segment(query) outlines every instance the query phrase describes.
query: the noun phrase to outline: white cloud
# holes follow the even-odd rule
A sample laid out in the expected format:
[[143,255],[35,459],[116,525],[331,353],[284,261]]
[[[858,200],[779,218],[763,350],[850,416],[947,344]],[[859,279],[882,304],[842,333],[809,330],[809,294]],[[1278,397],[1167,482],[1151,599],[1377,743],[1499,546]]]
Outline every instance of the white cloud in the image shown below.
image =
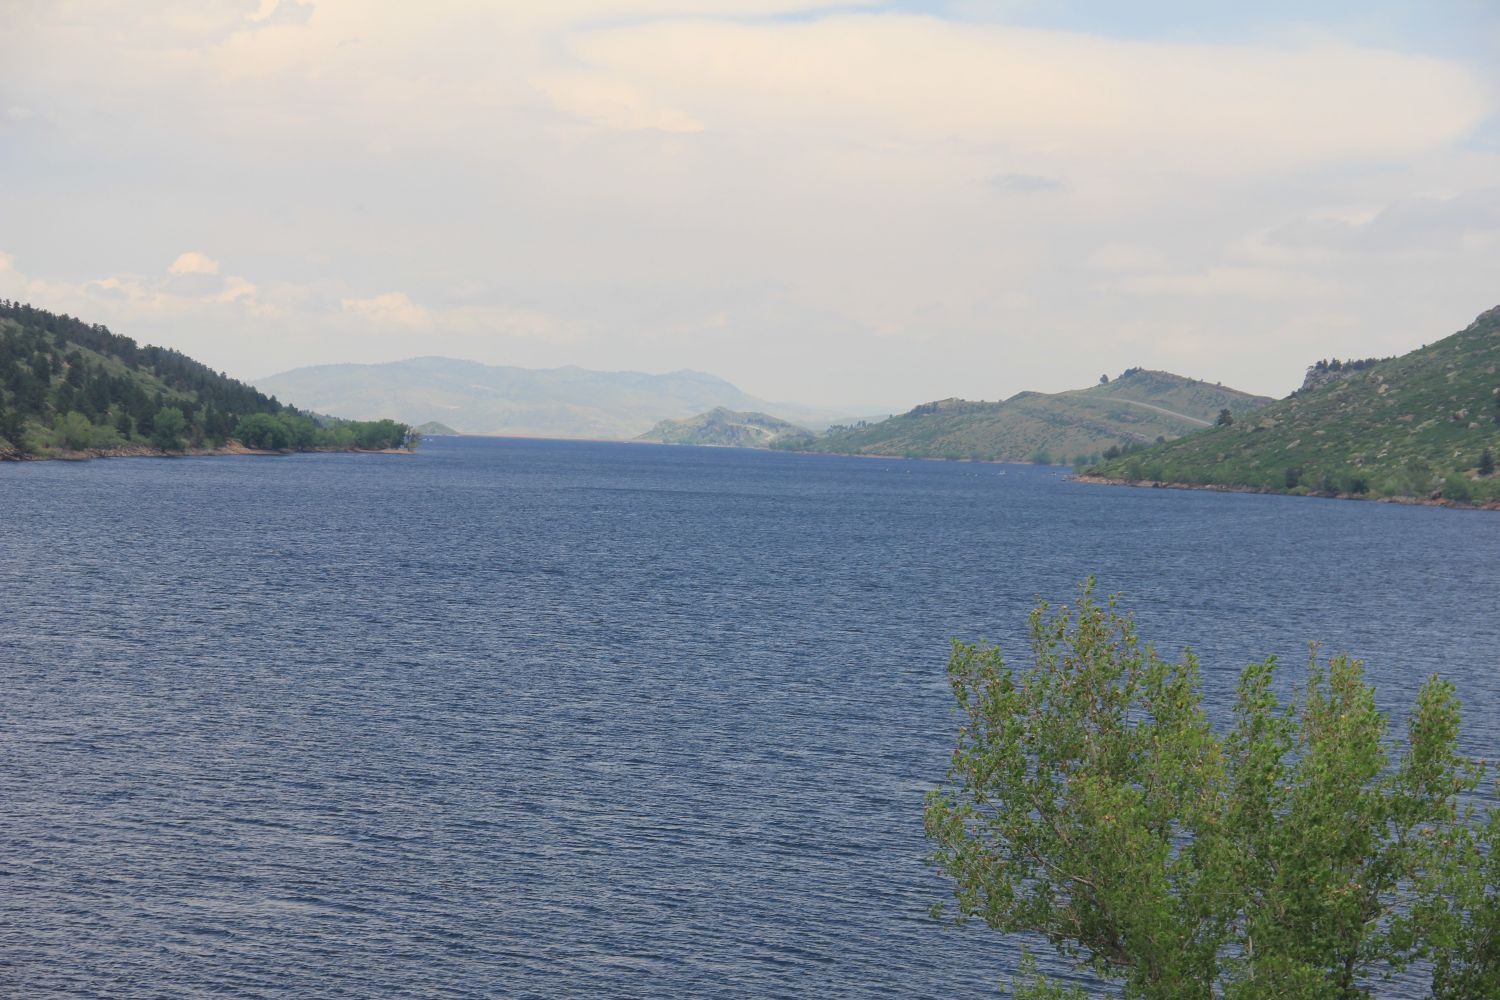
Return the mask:
[[711,128],[795,129],[827,140],[946,141],[974,146],[995,143],[1034,154],[1075,157],[1094,164],[1237,173],[1293,168],[1351,157],[1390,157],[1431,149],[1467,134],[1486,116],[1492,98],[1479,75],[1462,67],[1420,56],[1326,45],[1300,49],[1120,41],[1067,33],[945,22],[935,18],[889,15],[843,15],[796,23],[658,22],[574,34],[571,48],[589,73],[611,75],[655,100],[684,110]]
[[343,298],[340,303],[342,310],[363,320],[381,326],[398,326],[416,329],[425,329],[431,327],[432,317],[428,311],[415,303],[407,294],[400,292],[390,292],[367,298]]
[[257,10],[248,17],[249,21],[258,26],[277,24],[303,24],[312,15],[314,7],[313,3],[296,0],[260,0]]
[[238,276],[228,276],[224,280],[222,289],[214,297],[215,301],[228,303],[243,299],[253,298],[258,291],[257,286],[246,279]]
[[219,266],[216,261],[197,251],[188,251],[179,255],[168,268],[168,273],[175,275],[214,275],[218,273]]
[[665,132],[686,133],[702,131],[704,125],[691,116],[671,108],[655,106],[628,84],[587,74],[573,74],[539,78],[536,85],[561,109],[605,127],[628,130],[648,129]]
[[[255,374],[308,361],[368,360],[439,351],[496,363],[714,370],[769,398],[832,397],[908,403],[953,393],[989,396],[1079,384],[1078,364],[1206,366],[1222,343],[1241,344],[1233,370],[1186,372],[1275,392],[1294,384],[1308,356],[1367,354],[1359,338],[1428,340],[1493,302],[1494,195],[1500,152],[1482,146],[1495,127],[1496,65],[1339,44],[1334,34],[1263,33],[1298,44],[1142,41],[878,12],[882,3],[809,4],[800,0],[436,0],[430,4],[208,0],[160,7],[22,5],[19,28],[0,34],[8,104],[36,110],[30,122],[0,120],[16,149],[5,240],[31,276],[0,268],[0,286],[33,299]],[[55,164],[103,162],[110,183],[55,175]],[[207,231],[234,276],[193,246]],[[85,226],[102,236],[83,247],[61,235]]]
[[[211,273],[183,271],[168,276],[122,273],[74,281],[51,280],[24,273],[17,268],[14,255],[0,253],[0,294],[97,321],[138,326],[131,334],[150,340],[149,328],[164,320],[182,320],[217,329],[262,307],[257,286],[241,276],[230,276],[218,281]],[[183,281],[184,274],[193,280]]]
[[1465,245],[1466,238],[1500,236],[1500,187],[1490,187],[1454,196],[1406,197],[1374,211],[1353,217],[1328,214],[1305,217],[1277,227],[1267,234],[1267,241],[1274,246],[1299,249],[1420,253],[1457,249]]

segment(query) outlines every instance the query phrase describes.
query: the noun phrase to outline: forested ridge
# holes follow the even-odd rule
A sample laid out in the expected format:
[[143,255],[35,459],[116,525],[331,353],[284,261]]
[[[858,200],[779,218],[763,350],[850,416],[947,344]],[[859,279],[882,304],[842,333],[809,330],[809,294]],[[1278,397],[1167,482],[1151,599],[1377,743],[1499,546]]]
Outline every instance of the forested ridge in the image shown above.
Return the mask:
[[1500,306],[1481,314],[1465,329],[1395,358],[1319,362],[1309,368],[1302,389],[1250,415],[1228,414],[1204,432],[1147,448],[1110,453],[1087,474],[1115,480],[1248,489],[1272,492],[1372,498],[1401,498],[1467,504],[1500,504],[1500,477],[1496,473],[1496,457],[1500,455]]
[[233,442],[265,450],[338,450],[410,447],[416,437],[407,425],[391,420],[345,421],[304,413],[173,349],[144,345],[98,325],[22,303],[0,300],[0,458],[49,457],[64,453],[133,453],[153,449],[165,452],[221,448]]

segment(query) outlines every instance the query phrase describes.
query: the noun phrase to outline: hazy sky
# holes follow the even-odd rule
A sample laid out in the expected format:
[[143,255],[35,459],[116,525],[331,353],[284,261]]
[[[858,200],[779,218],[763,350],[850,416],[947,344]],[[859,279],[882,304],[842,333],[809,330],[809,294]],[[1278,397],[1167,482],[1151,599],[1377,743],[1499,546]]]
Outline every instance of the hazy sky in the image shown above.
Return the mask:
[[0,295],[79,315],[250,379],[304,364],[445,354],[499,364],[712,371],[765,398],[898,406],[950,395],[995,399],[1025,388],[1069,389],[1141,364],[1281,396],[1317,357],[1399,353],[1456,330],[1500,299],[1500,5],[1492,0],[1210,3],[922,2],[805,4],[794,0],[511,0],[507,2],[224,0],[0,3]]

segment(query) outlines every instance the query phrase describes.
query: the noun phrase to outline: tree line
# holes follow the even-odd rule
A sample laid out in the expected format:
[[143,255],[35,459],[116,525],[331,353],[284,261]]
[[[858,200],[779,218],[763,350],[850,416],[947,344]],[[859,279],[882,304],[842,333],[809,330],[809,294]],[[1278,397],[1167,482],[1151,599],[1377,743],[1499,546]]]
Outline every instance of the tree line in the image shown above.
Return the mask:
[[417,438],[409,426],[393,421],[343,421],[306,414],[175,350],[139,344],[104,327],[22,303],[0,300],[0,454],[15,457],[59,451],[105,450],[140,444],[168,451],[221,447],[233,439],[253,448],[276,450],[341,449],[380,449],[410,447]]

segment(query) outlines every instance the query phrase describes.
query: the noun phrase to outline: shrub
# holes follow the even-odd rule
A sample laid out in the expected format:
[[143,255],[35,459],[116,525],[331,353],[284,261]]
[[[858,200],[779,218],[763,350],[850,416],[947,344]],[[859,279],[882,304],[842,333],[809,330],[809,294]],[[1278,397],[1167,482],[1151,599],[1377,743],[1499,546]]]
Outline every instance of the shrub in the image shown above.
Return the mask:
[[1460,473],[1453,473],[1445,477],[1441,490],[1441,494],[1444,499],[1462,503],[1469,503],[1472,499],[1472,491],[1467,477]]
[[165,451],[181,450],[184,446],[183,435],[186,429],[186,419],[181,409],[174,407],[162,407],[155,413],[152,425],[151,436],[152,444]]
[[[1278,666],[1274,658],[1245,668],[1228,731],[1213,728],[1202,707],[1197,660],[1189,653],[1170,663],[1139,639],[1131,619],[1093,601],[1089,582],[1074,609],[1037,606],[1030,618],[1033,665],[1014,671],[991,646],[954,642],[948,670],[962,720],[946,783],[928,796],[924,826],[935,847],[932,859],[955,883],[956,920],[979,918],[1000,932],[1040,934],[1083,968],[1144,1000],[1261,1000],[1353,1000],[1369,996],[1370,985],[1428,955],[1441,956],[1430,972],[1434,998],[1500,996],[1499,807],[1482,824],[1465,802],[1482,781],[1483,765],[1458,755],[1459,705],[1452,685],[1435,677],[1423,685],[1401,740],[1392,740],[1358,660],[1310,657],[1304,696],[1288,705],[1276,695]],[[1059,996],[1038,982],[1017,992]]]
[[53,430],[53,445],[72,451],[81,451],[92,447],[94,426],[83,414],[76,411],[70,411],[65,414],[60,414],[54,419]]

